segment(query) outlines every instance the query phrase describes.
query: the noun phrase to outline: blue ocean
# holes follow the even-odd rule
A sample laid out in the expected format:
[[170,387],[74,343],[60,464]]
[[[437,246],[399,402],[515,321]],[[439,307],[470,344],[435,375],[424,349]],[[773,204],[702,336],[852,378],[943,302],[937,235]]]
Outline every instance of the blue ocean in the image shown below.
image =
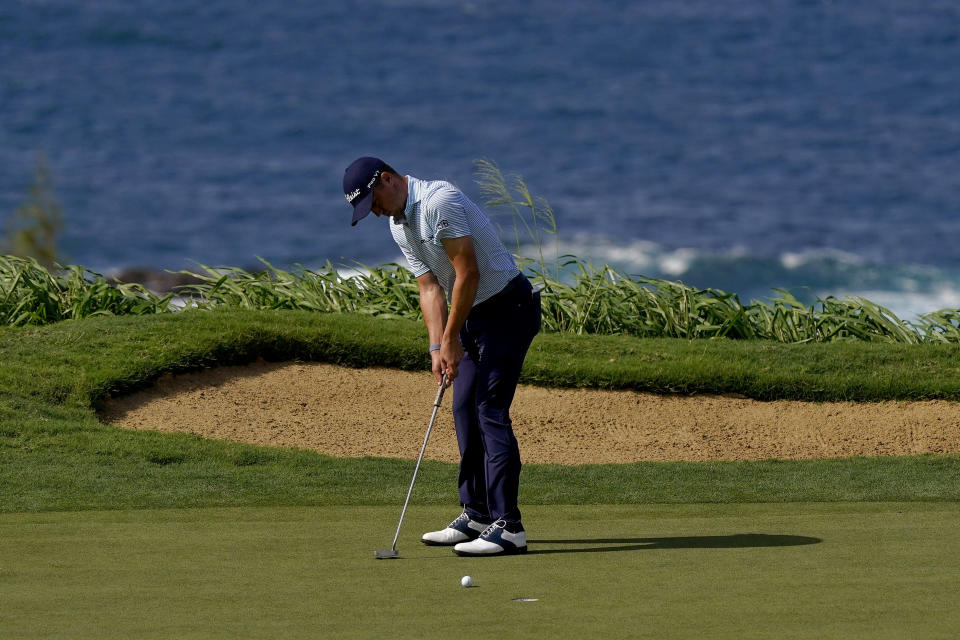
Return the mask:
[[261,257],[276,265],[373,264],[401,260],[383,220],[369,219],[352,228],[340,184],[344,167],[359,155],[378,155],[405,174],[451,180],[480,202],[473,161],[488,158],[553,205],[559,232],[544,248],[626,271],[739,293],[742,300],[771,297],[781,287],[808,301],[818,296],[864,296],[906,317],[960,304],[960,4],[953,0],[661,0],[637,1],[361,0],[351,3],[292,0],[4,0],[0,5],[0,224],[24,202],[38,161],[47,162],[64,215],[59,259],[109,274],[132,265],[174,270],[202,264],[250,267]]

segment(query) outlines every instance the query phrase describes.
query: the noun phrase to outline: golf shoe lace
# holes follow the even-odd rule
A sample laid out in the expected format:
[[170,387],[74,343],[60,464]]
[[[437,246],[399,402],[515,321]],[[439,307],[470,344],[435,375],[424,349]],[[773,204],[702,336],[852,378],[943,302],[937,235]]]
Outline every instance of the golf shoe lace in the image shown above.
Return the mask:
[[450,528],[456,528],[458,524],[464,523],[469,521],[470,519],[467,513],[464,511],[453,521],[447,526]]
[[506,520],[501,519],[494,522],[487,527],[480,535],[481,538],[486,538],[493,534],[497,528],[502,529],[506,527]]

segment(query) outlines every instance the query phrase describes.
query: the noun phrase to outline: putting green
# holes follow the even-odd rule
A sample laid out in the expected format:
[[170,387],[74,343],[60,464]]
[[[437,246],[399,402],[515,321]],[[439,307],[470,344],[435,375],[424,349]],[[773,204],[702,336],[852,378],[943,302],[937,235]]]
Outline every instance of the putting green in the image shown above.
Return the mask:
[[[443,524],[457,513],[436,507],[411,506],[401,535],[399,560],[374,560],[372,551],[390,546],[400,507],[256,508],[20,514],[0,515],[0,637],[141,638],[205,638],[432,637],[510,635],[514,637],[767,638],[948,638],[960,633],[960,505],[949,503],[820,504],[532,507],[525,510],[531,552],[525,556],[490,559],[458,558],[448,550],[418,544],[419,531]],[[475,588],[461,588],[460,577],[471,574]]]

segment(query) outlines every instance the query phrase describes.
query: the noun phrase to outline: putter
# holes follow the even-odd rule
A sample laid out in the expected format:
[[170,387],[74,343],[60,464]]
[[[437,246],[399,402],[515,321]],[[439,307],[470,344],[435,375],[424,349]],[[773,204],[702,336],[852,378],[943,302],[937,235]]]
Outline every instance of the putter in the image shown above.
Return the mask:
[[399,535],[403,520],[412,492],[417,475],[425,450],[443,395],[448,383],[448,379],[446,374],[444,374],[437,393],[431,416],[407,494],[400,516],[400,518],[391,549],[385,550],[377,550],[373,553],[376,559],[386,559],[398,557],[399,553],[396,548]]

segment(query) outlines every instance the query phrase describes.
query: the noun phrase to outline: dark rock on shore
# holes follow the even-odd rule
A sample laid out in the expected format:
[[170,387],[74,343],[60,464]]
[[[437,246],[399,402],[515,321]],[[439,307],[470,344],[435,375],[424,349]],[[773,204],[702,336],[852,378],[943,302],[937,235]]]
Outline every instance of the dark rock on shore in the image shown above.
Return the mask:
[[203,281],[192,275],[181,273],[173,273],[148,267],[127,267],[112,275],[112,280],[121,284],[139,283],[153,292],[160,293],[175,292],[182,286],[202,283]]

